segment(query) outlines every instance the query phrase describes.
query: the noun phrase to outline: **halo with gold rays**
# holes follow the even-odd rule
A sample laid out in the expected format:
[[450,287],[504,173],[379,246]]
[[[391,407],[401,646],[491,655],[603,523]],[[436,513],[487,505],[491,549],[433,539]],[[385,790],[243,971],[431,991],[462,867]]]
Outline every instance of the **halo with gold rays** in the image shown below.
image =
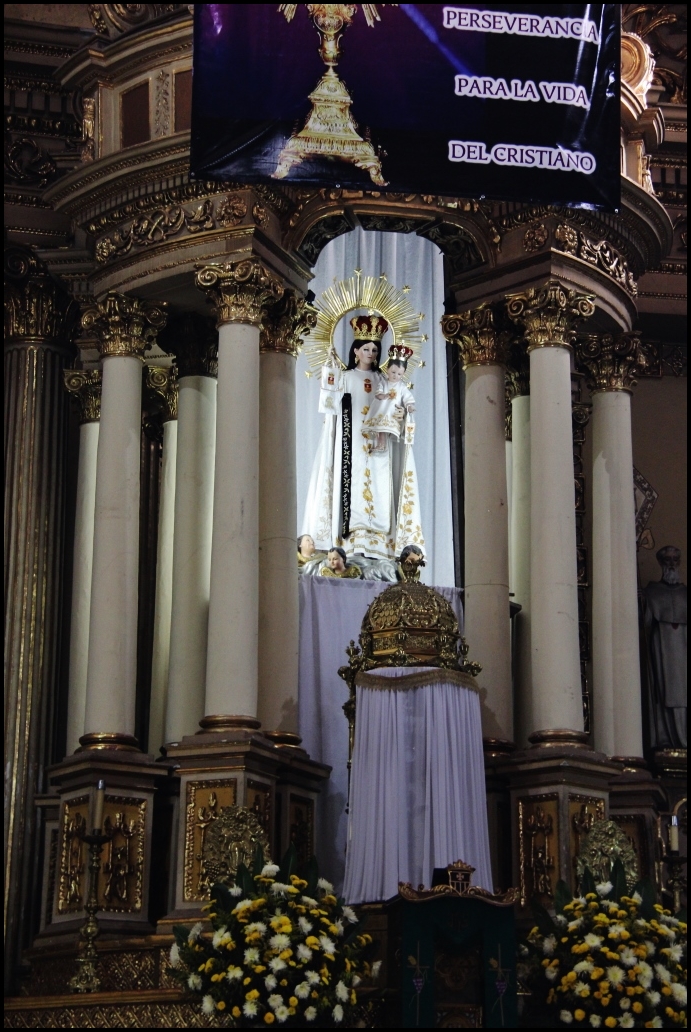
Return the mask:
[[[382,316],[387,320],[393,337],[392,344],[406,344],[414,353],[408,364],[408,374],[417,366],[425,365],[420,359],[422,346],[429,338],[420,332],[420,323],[424,318],[424,313],[416,312],[408,298],[410,287],[406,285],[399,289],[389,281],[384,272],[378,277],[362,275],[361,269],[356,269],[349,279],[337,281],[323,292],[314,303],[318,313],[317,323],[304,343],[304,351],[310,367],[309,375],[321,368],[326,362],[332,348],[337,324],[350,312],[364,310],[369,314]],[[337,356],[344,369],[346,367],[341,358]]]

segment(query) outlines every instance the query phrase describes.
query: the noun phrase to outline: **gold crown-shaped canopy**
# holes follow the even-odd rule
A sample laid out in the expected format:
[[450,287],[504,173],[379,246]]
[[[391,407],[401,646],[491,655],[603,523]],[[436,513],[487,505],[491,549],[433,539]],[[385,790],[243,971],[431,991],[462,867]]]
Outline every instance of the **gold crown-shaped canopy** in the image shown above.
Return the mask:
[[440,667],[462,671],[474,676],[479,670],[476,664],[468,663],[465,658],[469,649],[460,634],[456,616],[449,602],[439,593],[432,588],[417,582],[405,582],[391,586],[376,597],[370,605],[363,619],[360,636],[361,656],[360,669],[364,671],[383,666],[423,666]]
[[373,314],[371,315],[361,315],[355,316],[349,321],[353,331],[354,340],[371,341],[375,341],[380,342],[382,338],[389,328],[387,320],[380,316]]

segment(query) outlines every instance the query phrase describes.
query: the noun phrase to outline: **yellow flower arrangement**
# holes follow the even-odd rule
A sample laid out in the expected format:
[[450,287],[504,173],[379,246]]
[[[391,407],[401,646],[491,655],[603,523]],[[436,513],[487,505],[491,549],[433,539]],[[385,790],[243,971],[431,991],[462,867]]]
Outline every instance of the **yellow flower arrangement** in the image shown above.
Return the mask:
[[599,1028],[649,1028],[686,1026],[686,923],[655,902],[652,884],[642,881],[628,894],[622,862],[617,859],[612,868],[609,881],[596,885],[589,871],[585,870],[579,897],[573,898],[563,881],[557,885],[554,919],[543,907],[535,906],[537,925],[531,930],[522,949],[528,960],[536,999],[543,999],[554,1012],[554,1024]]
[[361,930],[356,914],[334,895],[332,884],[319,877],[315,860],[309,864],[305,879],[297,875],[295,849],[291,847],[281,865],[266,864],[259,849],[252,874],[241,864],[233,885],[214,884],[208,909],[214,935],[204,935],[201,922],[191,928],[175,926],[175,941],[170,954],[170,972],[201,1000],[201,1009],[206,1015],[226,1011],[236,1027],[279,1024],[291,1027],[326,1027],[347,1024],[357,1004],[356,987],[365,979],[375,977],[379,965],[371,965],[372,938]]

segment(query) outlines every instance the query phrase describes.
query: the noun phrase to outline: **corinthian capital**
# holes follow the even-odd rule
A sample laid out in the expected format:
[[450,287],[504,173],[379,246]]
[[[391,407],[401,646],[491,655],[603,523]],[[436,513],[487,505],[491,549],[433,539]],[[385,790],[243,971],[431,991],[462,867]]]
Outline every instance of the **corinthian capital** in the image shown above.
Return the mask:
[[512,321],[522,325],[529,350],[539,347],[555,347],[570,348],[576,336],[575,324],[595,313],[594,296],[567,289],[558,280],[548,280],[543,286],[508,296],[506,300],[507,312]]
[[77,399],[80,410],[80,423],[97,422],[100,418],[102,375],[100,370],[84,370],[66,369],[64,373],[64,385],[67,392]]
[[226,323],[242,323],[261,326],[264,308],[282,297],[284,289],[279,279],[254,257],[220,265],[209,265],[198,268],[195,277],[195,284],[207,293],[207,298],[213,306],[218,327]]
[[145,389],[155,402],[160,410],[162,422],[166,422],[177,419],[178,411],[178,385],[175,367],[166,368],[158,366],[147,366],[145,373]]
[[576,351],[578,362],[585,372],[587,383],[592,392],[615,391],[631,391],[636,384],[636,375],[643,371],[648,364],[637,333],[625,333],[616,337],[611,334],[592,334],[578,337]]
[[496,327],[495,314],[491,306],[483,304],[477,308],[456,314],[443,315],[441,322],[442,333],[446,339],[457,344],[461,352],[464,369],[473,365],[505,364],[507,356],[507,334]]
[[4,250],[4,264],[5,296],[4,302],[5,318],[5,346],[15,346],[28,343],[67,348],[71,346],[71,339],[78,313],[77,305],[65,293],[52,278],[44,265],[29,248],[13,245]]
[[268,307],[263,320],[260,338],[260,351],[265,352],[275,351],[297,357],[304,336],[308,335],[317,323],[317,311],[310,301],[297,295],[289,289],[277,303]]
[[82,328],[95,334],[99,351],[103,358],[114,356],[132,356],[142,359],[144,353],[154,342],[158,331],[165,326],[167,317],[166,306],[111,291],[101,300],[87,307],[82,314]]

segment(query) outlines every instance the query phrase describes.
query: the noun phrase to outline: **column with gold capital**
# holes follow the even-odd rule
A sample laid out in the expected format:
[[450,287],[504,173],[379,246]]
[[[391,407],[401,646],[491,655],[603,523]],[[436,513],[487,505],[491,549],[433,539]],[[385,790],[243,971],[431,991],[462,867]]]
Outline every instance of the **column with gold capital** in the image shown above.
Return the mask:
[[163,426],[163,432],[157,538],[156,578],[148,739],[148,751],[156,755],[164,742],[164,719],[168,685],[171,626],[175,499],[178,417],[178,385],[175,367],[147,366],[145,373],[145,391],[157,403]]
[[645,359],[638,336],[634,333],[589,335],[578,338],[577,354],[592,393],[593,470],[592,607],[593,705],[595,747],[608,755],[640,760],[643,754],[638,624],[636,552],[631,416],[631,394],[637,372],[645,366]]
[[65,390],[78,400],[80,414],[79,450],[75,518],[70,637],[68,709],[67,714],[67,755],[79,749],[79,738],[84,735],[93,554],[93,541],[101,393],[101,371],[71,369],[64,372]]
[[511,683],[508,544],[509,524],[506,466],[505,427],[505,385],[506,335],[496,327],[494,308],[483,305],[476,309],[443,317],[442,328],[445,337],[459,345],[465,372],[465,572],[464,599],[465,633],[474,656],[483,668],[477,680],[486,693],[482,708],[484,736],[502,743],[513,742],[513,705]]
[[530,739],[536,744],[559,742],[584,744],[582,699],[579,651],[576,538],[570,364],[576,324],[594,313],[594,298],[565,288],[557,280],[549,280],[543,286],[507,297],[508,316],[523,327],[530,360],[530,537],[530,589],[533,714],[534,728]]
[[296,560],[296,525],[295,362],[302,338],[316,325],[317,312],[306,300],[287,290],[280,302],[267,310],[260,337],[259,522],[259,619],[258,716],[266,734],[279,744],[298,745],[298,648],[299,626],[298,583]]
[[110,291],[102,300],[87,308],[82,315],[82,328],[94,331],[103,363],[101,411],[96,488],[92,582],[84,746],[135,746],[134,732],[136,688],[141,406],[143,356],[166,321],[164,306]]
[[215,471],[205,706],[202,728],[212,731],[238,727],[257,727],[259,575],[258,555],[259,501],[259,429],[260,333],[265,307],[281,299],[284,289],[278,278],[254,257],[217,265],[204,266],[196,272],[196,282],[214,306],[219,333]]

